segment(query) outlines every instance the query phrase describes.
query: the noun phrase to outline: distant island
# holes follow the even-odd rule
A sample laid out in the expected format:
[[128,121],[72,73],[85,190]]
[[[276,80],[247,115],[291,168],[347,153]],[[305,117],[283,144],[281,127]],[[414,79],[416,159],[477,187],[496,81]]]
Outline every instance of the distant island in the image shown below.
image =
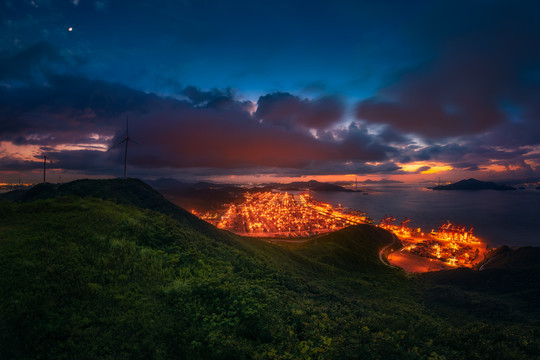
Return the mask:
[[278,190],[279,191],[309,191],[307,190],[322,192],[363,192],[360,190],[354,190],[332,183],[320,182],[313,180],[301,182],[279,183],[268,183],[257,186],[248,186],[237,184],[232,184],[202,181],[195,183],[184,182],[176,179],[168,178],[160,178],[162,179],[145,180],[146,183],[164,195],[168,200],[181,207],[199,212],[216,211],[223,208],[224,204],[243,202],[245,192],[250,192],[254,193]]
[[283,184],[274,183],[264,186],[264,190],[265,189],[269,191],[273,190],[290,191],[303,191],[308,190],[324,192],[362,192],[359,190],[348,189],[342,186],[330,183],[321,182],[313,180],[301,182],[300,181]]
[[484,190],[488,189],[501,191],[510,190],[516,190],[516,188],[509,186],[498,184],[494,182],[486,182],[482,181],[472,178],[464,180],[462,180],[453,184],[436,186],[431,189],[436,190]]
[[269,183],[250,188],[245,186],[230,184],[225,184],[203,181],[195,183],[189,183],[170,178],[162,178],[155,180],[145,180],[145,182],[154,188],[159,190],[168,189],[175,189],[190,190],[225,189],[230,192],[245,192],[247,188],[252,191],[270,191],[274,190],[289,191],[301,191],[305,190],[320,191],[356,192],[362,192],[359,190],[355,190],[346,188],[337,184],[332,183],[320,182],[315,180],[291,182],[289,183]]

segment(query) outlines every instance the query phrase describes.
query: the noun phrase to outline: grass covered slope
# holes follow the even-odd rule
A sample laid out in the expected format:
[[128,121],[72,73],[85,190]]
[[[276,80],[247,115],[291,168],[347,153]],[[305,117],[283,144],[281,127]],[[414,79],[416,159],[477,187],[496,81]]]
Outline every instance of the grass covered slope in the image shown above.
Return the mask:
[[178,219],[187,218],[193,221],[198,221],[198,218],[186,211],[172,204],[164,198],[161,194],[145,183],[140,180],[131,178],[124,179],[120,178],[115,179],[95,180],[84,179],[78,180],[63,184],[39,184],[30,189],[16,199],[21,202],[29,202],[53,198],[63,196],[91,197],[105,199],[122,204],[133,205],[145,209],[155,210],[167,214],[174,215]]
[[521,320],[527,313],[519,308],[515,310],[521,318],[501,320],[472,312],[458,304],[446,312],[441,312],[439,304],[424,296],[429,293],[417,280],[379,263],[377,251],[390,240],[384,231],[367,226],[355,226],[317,239],[295,248],[285,248],[213,229],[218,237],[199,231],[198,222],[179,222],[174,215],[90,197],[81,198],[73,195],[23,203],[0,203],[0,358],[17,359],[340,359],[355,358],[375,359],[534,358],[539,352],[538,319]]
[[[0,327],[0,352],[10,358],[139,358],[187,356],[194,358],[229,354],[234,357],[253,351],[249,337],[264,336],[257,331],[258,312],[277,300],[277,295],[273,291],[275,274],[263,272],[264,268],[234,248],[205,237],[162,214],[94,199],[61,198],[26,204],[9,204],[1,208],[0,285],[2,289]],[[266,290],[250,279],[254,277],[273,285]],[[265,320],[270,320],[272,312],[267,310]],[[272,331],[265,321],[265,332]],[[236,338],[246,340],[235,345]]]
[[380,249],[386,245],[392,243],[392,235],[388,232],[379,228],[369,225],[356,225],[326,235],[313,240],[304,246],[295,251],[315,261],[335,267],[350,272],[387,272],[392,271],[379,260],[378,254]]
[[114,179],[103,179],[97,180],[83,179],[61,184],[53,184],[49,183],[36,185],[30,189],[17,193],[16,195],[4,194],[5,200],[21,202],[32,202],[38,200],[42,200],[65,196],[90,197],[104,199],[120,204],[132,205],[144,209],[154,210],[171,216],[181,223],[191,228],[195,228],[200,232],[211,235],[216,238],[222,236],[222,232],[216,232],[214,227],[185,210],[171,203],[149,185],[139,179],[129,178],[126,179],[120,178]]
[[436,305],[441,306],[447,310],[452,311],[456,304],[461,304],[461,308],[489,317],[501,320],[506,319],[519,320],[526,323],[533,319],[538,323],[540,316],[540,248],[528,247],[513,249],[504,246],[490,252],[484,261],[477,265],[479,270],[463,268],[452,271],[447,271],[423,274],[421,277],[424,282],[431,285],[427,292],[427,300],[435,300]]

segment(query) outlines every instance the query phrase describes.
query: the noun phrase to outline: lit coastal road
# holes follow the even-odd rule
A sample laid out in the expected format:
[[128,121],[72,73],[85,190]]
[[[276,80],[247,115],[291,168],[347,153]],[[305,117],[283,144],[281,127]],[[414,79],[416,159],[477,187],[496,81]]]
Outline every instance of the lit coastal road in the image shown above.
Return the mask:
[[392,233],[392,243],[389,244],[383,247],[379,252],[379,258],[380,260],[383,264],[392,268],[398,268],[398,267],[391,264],[385,260],[383,254],[385,250],[391,247],[397,243],[398,239],[396,235]]

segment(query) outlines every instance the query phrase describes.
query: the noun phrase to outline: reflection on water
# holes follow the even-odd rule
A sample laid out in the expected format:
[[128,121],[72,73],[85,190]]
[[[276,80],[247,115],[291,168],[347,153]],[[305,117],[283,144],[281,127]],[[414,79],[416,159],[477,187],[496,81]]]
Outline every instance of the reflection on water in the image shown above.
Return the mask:
[[323,192],[313,193],[314,199],[335,205],[339,204],[364,211],[377,222],[386,215],[391,215],[397,218],[398,222],[405,217],[411,219],[410,227],[421,227],[426,231],[437,228],[445,219],[468,226],[474,226],[476,235],[491,246],[499,246],[505,244],[511,246],[540,246],[540,190],[494,191],[490,190],[476,191],[435,191],[416,186],[395,186],[393,187],[363,187],[369,195],[361,193],[349,193]]

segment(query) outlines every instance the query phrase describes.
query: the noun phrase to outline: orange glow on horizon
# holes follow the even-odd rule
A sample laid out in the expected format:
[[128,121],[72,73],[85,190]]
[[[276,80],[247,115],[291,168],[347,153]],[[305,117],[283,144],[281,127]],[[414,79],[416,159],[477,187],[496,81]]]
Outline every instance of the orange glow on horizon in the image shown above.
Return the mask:
[[0,141],[0,157],[9,154],[9,157],[19,160],[26,161],[35,161],[35,156],[39,156],[42,152],[39,145],[17,145],[9,141]]
[[438,163],[433,163],[427,162],[419,161],[414,163],[404,164],[398,164],[402,169],[404,171],[414,173],[418,173],[419,168],[425,167],[429,167],[429,169],[419,172],[421,174],[432,174],[444,172],[449,171],[455,169],[451,166],[446,164]]
[[429,169],[421,172],[421,174],[433,174],[448,171],[453,170],[453,167],[452,167],[448,165],[441,165],[439,166],[433,166]]
[[[8,154],[12,158],[24,161],[35,161],[44,151],[42,150],[40,145],[18,145],[8,141],[0,141],[0,156]],[[80,144],[62,144],[51,146],[54,151],[63,151],[86,150],[90,149],[100,151],[107,151],[108,148],[106,143],[82,143]],[[91,134],[91,139],[96,139],[96,135],[100,139],[106,141],[110,140],[110,137],[100,137],[96,134]]]

